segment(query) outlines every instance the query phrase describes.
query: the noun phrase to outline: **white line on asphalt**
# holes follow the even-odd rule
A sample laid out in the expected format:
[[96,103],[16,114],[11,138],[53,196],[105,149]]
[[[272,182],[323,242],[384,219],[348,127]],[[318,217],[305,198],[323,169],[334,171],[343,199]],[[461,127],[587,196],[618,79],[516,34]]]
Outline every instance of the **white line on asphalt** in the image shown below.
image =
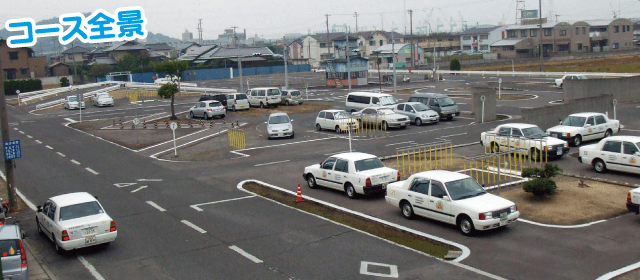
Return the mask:
[[38,140],[35,140],[36,143],[41,144],[42,144],[42,142]]
[[[173,142],[173,140],[169,140],[158,144],[141,149],[137,150],[139,152],[149,149],[159,146],[169,143]],[[184,138],[200,133],[210,130],[208,128],[203,130],[202,130],[176,138],[176,140],[180,140],[180,139]],[[211,136],[207,136],[205,137],[209,137]],[[201,139],[203,138],[198,138]],[[221,133],[220,131],[219,133]]]
[[248,196],[237,198],[229,199],[217,201],[204,203],[192,205],[190,205],[190,207],[198,211],[202,211],[204,210],[197,206],[200,206],[214,204],[221,203],[238,200],[255,197],[255,195],[250,195],[252,196]]
[[229,247],[231,250],[235,251],[243,256],[256,263],[263,263],[263,261],[254,256],[250,254],[238,247],[234,245]]
[[32,139],[33,137],[31,135],[27,135],[28,138]]
[[162,212],[165,212],[166,210],[155,203],[151,201],[146,201],[147,204],[148,202],[148,204]]
[[627,266],[619,269],[605,274],[595,279],[598,280],[608,280],[633,270],[640,268],[640,262]]
[[77,257],[87,270],[89,270],[90,273],[95,279],[100,280],[105,280],[105,278],[96,270],[94,266],[89,263],[83,256],[78,255]]
[[407,142],[403,142],[390,144],[384,145],[387,146],[393,146],[398,145],[412,143],[410,144],[415,144],[415,141],[409,141]]
[[16,128],[13,129],[17,131],[20,129],[16,127]]
[[343,153],[356,152],[356,150],[354,149],[351,151],[344,151],[336,152],[327,154],[323,154],[326,156],[339,154]]
[[86,167],[88,168],[85,168],[87,171],[95,175],[99,175],[99,173],[95,171],[90,168]]
[[601,220],[588,223],[584,224],[574,225],[569,225],[565,226],[559,225],[552,225],[539,223],[519,218],[518,221],[519,221],[543,227],[554,228],[571,229],[587,227],[596,224],[604,222],[608,221],[606,220]]
[[76,121],[70,118],[63,118],[66,120],[72,123],[76,123]]
[[640,130],[625,129],[620,129],[626,131],[640,132]]
[[81,163],[75,160],[71,160],[71,162],[77,165],[80,165]]
[[158,182],[162,181],[162,179],[137,179],[138,182]]
[[57,154],[63,157],[65,157],[67,156],[61,153],[62,152],[57,152]]
[[23,131],[19,131],[19,133],[24,135],[25,133]]
[[455,134],[443,136],[437,137],[440,138],[452,137],[455,136],[465,135],[468,133],[461,133],[459,134]]
[[142,186],[136,189],[131,191],[131,193],[134,193],[139,191],[143,189],[149,187],[147,186]]
[[192,228],[201,233],[205,233],[208,231],[206,231],[192,223],[186,220],[182,220],[181,222],[186,225]]
[[280,163],[283,163],[291,161],[289,160],[285,160],[284,161],[280,161],[265,163],[253,165],[256,166],[254,167],[269,165]]
[[46,145],[46,148],[53,150],[55,148],[50,147],[52,146]]

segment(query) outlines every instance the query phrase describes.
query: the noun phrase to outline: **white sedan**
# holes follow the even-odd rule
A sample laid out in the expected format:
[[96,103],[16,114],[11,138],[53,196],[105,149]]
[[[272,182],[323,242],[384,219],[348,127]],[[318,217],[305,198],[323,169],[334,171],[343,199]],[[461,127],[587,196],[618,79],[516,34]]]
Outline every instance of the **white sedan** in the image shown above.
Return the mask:
[[102,107],[105,106],[114,106],[114,101],[112,96],[108,93],[97,93],[94,99],[94,106]]
[[557,126],[547,129],[547,133],[549,136],[564,140],[575,146],[579,146],[584,141],[609,137],[620,131],[620,124],[618,120],[609,119],[606,115],[599,113],[579,113],[570,115]]
[[608,169],[618,171],[640,174],[640,137],[636,136],[614,136],[608,138],[602,139],[599,143],[585,146],[579,148],[579,162],[593,166],[596,172],[600,173],[604,172]]
[[115,221],[107,214],[97,199],[88,193],[84,192],[76,192],[57,196],[49,198],[42,206],[37,207],[36,221],[38,232],[43,234],[53,241],[57,252],[62,253],[66,251],[115,241],[117,234]]
[[307,181],[309,188],[315,188],[318,186],[323,186],[343,191],[345,191],[348,197],[352,199],[357,197],[358,194],[365,194],[365,195],[385,192],[387,184],[400,180],[400,174],[397,170],[385,167],[378,157],[374,155],[356,152],[344,153],[331,156],[321,163],[305,167],[303,174],[303,178]]
[[338,134],[344,131],[348,131],[350,128],[359,127],[359,121],[356,119],[351,117],[346,111],[342,110],[321,110],[316,118],[316,130],[321,131],[319,130],[326,129],[333,130]]
[[386,201],[392,205],[400,208],[404,217],[408,219],[413,218],[414,214],[452,224],[456,224],[463,235],[471,235],[477,230],[487,230],[505,226],[516,221],[519,217],[519,213],[515,204],[508,200],[488,193],[472,178],[464,174],[447,171],[435,170],[414,174],[406,180],[394,183],[388,185]]
[[569,74],[571,75],[566,75],[559,79],[555,79],[555,85],[561,88],[562,88],[565,80],[584,80],[588,79],[588,77],[584,75]]

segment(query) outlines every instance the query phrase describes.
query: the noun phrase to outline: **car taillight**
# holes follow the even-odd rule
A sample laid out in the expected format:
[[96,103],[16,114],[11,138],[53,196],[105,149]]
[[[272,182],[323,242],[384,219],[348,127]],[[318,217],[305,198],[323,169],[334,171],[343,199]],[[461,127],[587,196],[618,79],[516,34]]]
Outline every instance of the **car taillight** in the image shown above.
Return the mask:
[[237,104],[237,100],[234,99],[234,104]]
[[5,219],[3,218],[1,219],[0,220],[0,225],[4,225],[5,223]]
[[627,203],[631,203],[632,202],[631,198],[631,194],[629,191],[627,198]]
[[571,134],[569,133],[567,133],[567,137],[571,137]]
[[266,99],[267,102],[269,100],[267,96]]
[[485,220],[486,218],[485,214],[484,213],[480,213],[479,215],[479,219],[481,220]]
[[400,173],[398,170],[397,175],[397,181],[400,181],[401,179]]
[[19,241],[20,252],[21,256],[21,267],[26,267],[27,265],[27,259],[26,252],[24,248],[23,243],[21,240],[17,240]]
[[367,178],[366,181],[366,187],[371,187],[372,185],[370,178]]
[[116,231],[116,226],[115,221],[111,221],[110,226],[110,232],[112,232]]
[[61,234],[62,237],[62,241],[68,241],[69,239],[68,233],[67,230],[63,230]]

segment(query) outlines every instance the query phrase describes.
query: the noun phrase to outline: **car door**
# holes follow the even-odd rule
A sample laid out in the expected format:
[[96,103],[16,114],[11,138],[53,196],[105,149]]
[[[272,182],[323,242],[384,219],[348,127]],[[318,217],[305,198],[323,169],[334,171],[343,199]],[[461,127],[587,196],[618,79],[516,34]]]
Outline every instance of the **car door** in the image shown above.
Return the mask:
[[325,128],[334,130],[335,126],[334,113],[332,112],[326,112],[324,122]]
[[432,218],[432,214],[429,210],[429,189],[431,182],[431,180],[424,178],[415,178],[412,182],[407,195],[407,199],[411,202],[413,209],[414,213],[421,216],[426,217]]
[[404,114],[404,108],[405,104],[398,104],[394,110],[396,112],[400,114]]
[[602,151],[603,160],[605,160],[606,166],[609,170],[626,171],[622,167],[623,162],[622,159],[622,141],[615,141],[611,140],[606,142],[603,146]]
[[48,210],[46,214],[47,214],[45,218],[45,227],[49,236],[51,236],[55,231],[56,226],[55,223],[55,214],[57,210],[57,205],[53,202],[51,200]]
[[407,104],[404,108],[404,113],[402,114],[408,116],[410,121],[415,121],[415,120],[417,116],[415,109],[412,106]]
[[349,161],[344,159],[337,159],[335,165],[333,173],[333,179],[337,189],[343,189],[344,184],[348,181],[349,177]]
[[197,108],[200,115],[200,116],[204,118],[207,111],[206,110],[209,105],[209,103],[205,102],[200,102],[200,104],[198,108]]
[[596,124],[594,116],[589,116],[591,117],[588,117],[584,125],[583,133],[581,133],[583,138],[583,140],[589,140],[598,138]]
[[443,199],[445,196],[449,197],[445,190],[444,185],[440,182],[436,181],[432,181],[431,183],[429,199],[429,209],[434,219],[449,223],[453,223],[453,216],[451,212],[451,201],[447,201]]
[[632,173],[640,174],[640,158],[635,154],[640,151],[634,143],[625,141],[623,143],[623,150],[622,161],[625,171]]
[[316,124],[320,125],[321,128],[325,128],[324,120],[325,118],[326,113],[323,111],[321,111],[318,115],[316,119]]
[[372,119],[373,116],[376,111],[372,109],[366,109],[362,111],[362,113],[361,118],[363,122],[367,123],[371,123]]
[[43,205],[42,207],[42,211],[38,213],[38,221],[40,224],[41,229],[48,235],[46,236],[50,236],[48,224],[49,224],[47,216],[51,203],[50,201],[46,201]]
[[510,127],[505,127],[507,126],[503,127],[502,127],[498,130],[497,141],[501,147],[507,147],[509,143],[509,139],[511,135],[511,132],[512,128]]
[[337,160],[337,158],[331,157],[327,159],[320,165],[320,168],[318,176],[316,176],[317,180],[316,181],[321,183],[324,186],[332,188],[336,188],[336,184],[332,181],[333,174],[333,170],[335,163]]
[[597,133],[598,134],[595,134],[594,138],[598,139],[603,138],[607,129],[607,122],[606,118],[602,115],[596,115],[595,118],[596,125],[597,131],[593,131]]

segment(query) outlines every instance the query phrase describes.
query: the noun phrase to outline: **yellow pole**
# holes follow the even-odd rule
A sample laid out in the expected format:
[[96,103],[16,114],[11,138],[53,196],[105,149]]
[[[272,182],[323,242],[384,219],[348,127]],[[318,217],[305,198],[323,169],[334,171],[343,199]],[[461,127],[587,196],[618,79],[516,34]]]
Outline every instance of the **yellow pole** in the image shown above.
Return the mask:
[[485,172],[484,159],[482,159],[481,162],[481,169],[482,167],[481,175],[481,179],[482,183],[480,183],[484,185],[484,176],[485,178],[484,174]]
[[422,151],[419,147],[418,150],[418,156],[419,168],[419,172],[422,172],[423,171],[422,166]]
[[451,142],[450,144],[450,149],[451,147],[450,156],[450,165],[453,166],[453,146]]
[[401,153],[402,159],[402,170],[403,170],[402,174],[405,175],[406,175],[405,170],[404,156],[404,152],[402,155]]
[[473,179],[476,179],[477,182],[478,176],[478,167],[477,162],[479,161],[475,160],[474,159],[475,165],[475,178]]
[[397,147],[396,150],[396,166],[398,169],[400,165],[399,162],[399,153]]
[[433,170],[432,163],[433,162],[432,157],[432,148],[430,145],[429,150],[429,169],[432,170]]
[[467,172],[466,165],[466,161],[463,161],[463,172],[466,176]]
[[440,169],[443,169],[444,165],[443,167],[443,149],[441,144],[440,149]]
[[500,181],[502,180],[501,175],[500,168],[501,170],[501,156],[502,155],[498,154],[498,180]]

